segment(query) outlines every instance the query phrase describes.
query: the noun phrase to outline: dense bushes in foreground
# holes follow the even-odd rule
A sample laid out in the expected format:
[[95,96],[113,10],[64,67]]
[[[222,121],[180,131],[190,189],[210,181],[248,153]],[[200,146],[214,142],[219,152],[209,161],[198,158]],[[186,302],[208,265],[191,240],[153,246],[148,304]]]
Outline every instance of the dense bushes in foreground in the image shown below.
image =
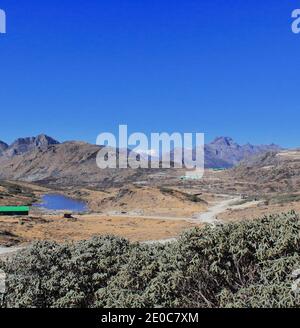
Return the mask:
[[110,236],[96,238],[75,244],[60,245],[50,242],[40,242],[23,251],[6,263],[2,263],[0,267],[7,273],[7,289],[3,306],[8,307],[300,307],[300,296],[297,292],[297,276],[294,271],[300,268],[300,220],[296,213],[292,212],[284,215],[265,217],[259,220],[191,230],[183,234],[177,242],[164,245],[131,244],[124,239]]

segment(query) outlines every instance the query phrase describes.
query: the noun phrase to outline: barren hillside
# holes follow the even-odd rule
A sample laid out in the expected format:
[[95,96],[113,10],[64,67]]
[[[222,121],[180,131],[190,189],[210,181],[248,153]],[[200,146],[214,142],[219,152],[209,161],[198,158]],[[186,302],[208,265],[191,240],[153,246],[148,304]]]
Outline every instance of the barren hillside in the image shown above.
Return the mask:
[[232,170],[233,177],[237,180],[247,181],[251,183],[250,188],[253,187],[258,191],[267,193],[290,192],[298,192],[300,189],[300,150],[286,150],[278,152],[271,152],[257,157],[247,162],[241,164]]
[[158,172],[162,173],[165,170],[146,170],[140,169],[136,170],[128,169],[99,169],[96,164],[96,156],[101,147],[81,142],[67,142],[65,143],[52,145],[47,147],[46,149],[38,148],[20,155],[8,158],[4,156],[0,157],[0,179],[5,180],[16,180],[21,181],[36,182],[49,185],[72,186],[107,187],[121,186],[127,183],[151,178]]

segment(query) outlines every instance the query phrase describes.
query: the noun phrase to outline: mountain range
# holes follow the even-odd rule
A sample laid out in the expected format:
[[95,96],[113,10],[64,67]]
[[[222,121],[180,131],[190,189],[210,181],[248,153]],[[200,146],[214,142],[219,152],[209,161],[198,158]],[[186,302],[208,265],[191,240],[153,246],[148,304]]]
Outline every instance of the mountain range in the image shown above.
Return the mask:
[[[235,142],[232,138],[226,137],[219,137],[204,146],[205,164],[205,168],[230,168],[245,160],[247,160],[257,155],[272,151],[278,151],[282,149],[281,147],[274,144],[268,145],[252,145],[249,143],[245,145],[240,145]],[[181,149],[174,149],[171,153],[171,160],[176,162],[177,156],[185,151]],[[195,159],[196,149],[194,149],[193,154],[193,159]]]
[[10,145],[9,145],[2,141],[0,141],[0,156],[8,157],[9,158],[29,152],[36,149],[47,149],[50,145],[54,145],[59,144],[59,142],[52,138],[44,134],[42,134],[35,137],[19,138],[16,140]]
[[278,151],[282,149],[280,146],[274,144],[266,145],[253,145],[249,143],[245,145],[240,145],[231,138],[227,137],[218,137],[213,141],[205,145],[205,166],[208,168],[228,168],[232,167],[245,160],[247,160],[257,155],[268,152],[272,151]]
[[[61,184],[69,184],[82,181],[88,185],[100,181],[112,184],[116,181],[123,182],[130,177],[130,181],[138,179],[138,175],[146,176],[152,173],[148,170],[112,170],[100,170],[96,165],[96,157],[100,147],[98,146],[76,141],[60,143],[56,140],[48,136],[42,134],[36,137],[20,138],[10,145],[0,141],[0,179],[8,179],[32,181],[40,181],[44,182],[48,181],[57,182]],[[282,148],[273,144],[256,146],[248,144],[241,146],[228,137],[220,137],[205,146],[205,166],[208,168],[229,168],[256,155],[262,154],[271,151],[278,151]]]

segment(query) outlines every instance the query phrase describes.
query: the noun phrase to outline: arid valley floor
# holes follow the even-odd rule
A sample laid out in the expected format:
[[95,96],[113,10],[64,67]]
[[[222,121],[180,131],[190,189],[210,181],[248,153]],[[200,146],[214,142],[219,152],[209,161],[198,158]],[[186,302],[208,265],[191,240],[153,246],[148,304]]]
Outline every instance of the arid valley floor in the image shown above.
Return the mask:
[[125,237],[132,241],[148,242],[153,241],[163,241],[175,238],[183,231],[196,225],[225,223],[233,221],[254,219],[266,215],[285,212],[293,210],[299,213],[300,209],[299,179],[300,151],[283,151],[278,153],[256,158],[252,163],[242,164],[232,169],[222,171],[214,170],[206,170],[204,178],[200,180],[185,180],[181,178],[185,171],[172,169],[162,174],[160,171],[152,174],[151,180],[145,181],[145,177],[117,187],[90,188],[77,185],[65,187],[17,181],[0,181],[0,205],[19,205],[30,204],[38,202],[43,194],[58,193],[77,199],[84,200],[88,206],[88,212],[83,214],[73,214],[71,218],[64,218],[64,212],[47,212],[32,206],[29,216],[21,217],[0,217],[0,245],[20,247],[37,240],[52,240],[60,242],[87,239],[96,235],[112,234]]

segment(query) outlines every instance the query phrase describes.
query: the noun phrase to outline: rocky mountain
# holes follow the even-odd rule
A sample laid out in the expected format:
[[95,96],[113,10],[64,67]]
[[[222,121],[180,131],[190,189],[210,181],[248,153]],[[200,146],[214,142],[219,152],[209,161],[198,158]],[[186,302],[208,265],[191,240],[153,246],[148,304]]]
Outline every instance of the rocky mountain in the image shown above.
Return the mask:
[[232,176],[235,181],[244,181],[248,183],[248,188],[252,187],[255,192],[259,191],[265,193],[279,192],[283,193],[292,192],[298,193],[300,189],[300,149],[291,150],[273,151],[258,155],[247,161],[245,161],[236,166],[231,172]]
[[[96,158],[101,147],[82,142],[71,142],[57,143],[44,147],[37,147],[20,155],[9,156],[0,156],[0,180],[17,180],[40,183],[58,186],[78,186],[101,187],[123,186],[129,183],[139,181],[150,178],[152,174],[157,174],[158,170],[144,169],[99,169],[96,163]],[[158,171],[163,173],[163,170]]]
[[[219,137],[210,143],[206,144],[204,148],[205,164],[205,168],[230,168],[245,160],[248,160],[254,156],[268,152],[273,151],[278,151],[282,148],[274,144],[268,145],[257,145],[259,146],[248,144],[244,145],[240,145],[235,142],[232,138],[226,137]],[[171,160],[175,160],[180,152],[184,152],[180,149],[174,149],[171,153]],[[194,149],[193,156],[195,160],[196,149]]]
[[0,140],[0,157],[4,151],[6,151],[9,146],[4,142]]
[[[40,149],[44,150],[48,148],[50,145],[54,145],[59,144],[59,142],[52,138],[46,135],[42,134],[35,137],[20,138],[15,141],[9,146],[8,145],[4,144],[4,148],[2,152],[1,151],[1,145],[0,148],[0,155],[3,156],[11,158],[12,157],[26,153],[32,151],[36,149]],[[6,148],[5,145],[7,146]]]
[[206,164],[207,167],[224,167],[226,168],[234,166],[242,161],[249,159],[254,156],[268,152],[273,151],[278,151],[282,148],[274,144],[268,145],[250,145],[252,144],[241,145],[237,144],[232,138],[226,137],[218,137],[213,141],[205,146],[205,150]]
[[[36,137],[24,138],[18,139],[9,146],[4,143],[0,143],[0,179],[30,181],[61,185],[110,186],[139,181],[144,181],[156,175],[164,174],[162,169],[158,170],[141,169],[137,170],[133,169],[112,169],[100,170],[96,164],[96,156],[101,147],[82,142],[68,142],[60,143],[54,139],[45,135],[40,135]],[[236,143],[230,138],[220,137],[205,146],[205,166],[208,168],[229,168],[244,160],[249,160],[255,155],[264,153],[268,151],[277,151],[281,148],[275,145],[263,146],[254,146],[249,144],[241,146]],[[172,174],[169,169],[168,174]],[[123,150],[127,152],[130,150]]]

